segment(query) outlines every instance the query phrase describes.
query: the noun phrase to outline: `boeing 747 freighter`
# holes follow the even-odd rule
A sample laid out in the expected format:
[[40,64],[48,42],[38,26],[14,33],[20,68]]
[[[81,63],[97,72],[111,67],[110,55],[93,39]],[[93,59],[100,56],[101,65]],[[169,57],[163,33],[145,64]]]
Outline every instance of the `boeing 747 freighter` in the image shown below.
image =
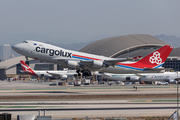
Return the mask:
[[60,65],[62,67],[75,68],[77,71],[77,73],[91,73],[94,71],[123,74],[134,73],[139,73],[160,72],[162,71],[162,66],[169,55],[173,48],[172,46],[166,45],[155,51],[143,58],[138,61],[134,62],[129,62],[129,58],[111,58],[103,56],[91,54],[64,49],[63,48],[41,42],[35,41],[27,40],[23,42],[12,46],[12,49],[18,53],[25,56],[26,58],[28,57],[35,58],[33,59],[44,61],[56,63]]

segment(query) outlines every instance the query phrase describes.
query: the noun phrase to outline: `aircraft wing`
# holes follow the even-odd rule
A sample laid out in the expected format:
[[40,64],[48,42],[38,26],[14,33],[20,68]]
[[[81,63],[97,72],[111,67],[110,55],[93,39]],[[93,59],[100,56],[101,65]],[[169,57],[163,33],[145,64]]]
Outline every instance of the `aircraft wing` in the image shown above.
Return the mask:
[[46,71],[47,73],[53,76],[59,77],[63,75],[65,74],[53,73],[52,73],[48,71]]
[[115,65],[120,62],[130,61],[134,59],[132,58],[128,57],[130,58],[116,58],[108,60],[104,60],[104,64],[109,65],[107,66],[111,66]]
[[68,59],[70,60],[66,59],[62,59],[54,58],[55,61],[56,59],[58,63],[67,65],[69,67],[75,67],[73,68],[81,67],[79,68],[89,67],[90,69],[94,69],[98,68],[99,69],[103,67],[113,66],[120,62],[129,61],[134,59],[132,58],[113,58],[105,60],[101,61],[103,60],[85,60],[75,61],[71,59],[72,60]]
[[[101,62],[105,65],[110,66],[111,66],[115,65],[120,62],[129,61],[134,59],[130,58],[113,58],[115,59],[105,60]],[[97,62],[99,61],[93,60],[81,60],[80,63],[80,65],[91,65],[96,61]]]

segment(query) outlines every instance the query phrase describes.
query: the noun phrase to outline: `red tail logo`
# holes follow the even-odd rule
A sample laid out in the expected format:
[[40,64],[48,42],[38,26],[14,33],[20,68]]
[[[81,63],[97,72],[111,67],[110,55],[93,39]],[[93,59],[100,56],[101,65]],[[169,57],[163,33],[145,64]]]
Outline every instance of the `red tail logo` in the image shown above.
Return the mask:
[[23,60],[20,61],[23,71],[30,73],[29,74],[37,76],[35,72],[34,73],[34,69],[33,71]]
[[149,60],[152,64],[154,63],[158,64],[162,64],[162,60],[160,56],[160,53],[157,51],[152,54],[154,55],[150,57]]

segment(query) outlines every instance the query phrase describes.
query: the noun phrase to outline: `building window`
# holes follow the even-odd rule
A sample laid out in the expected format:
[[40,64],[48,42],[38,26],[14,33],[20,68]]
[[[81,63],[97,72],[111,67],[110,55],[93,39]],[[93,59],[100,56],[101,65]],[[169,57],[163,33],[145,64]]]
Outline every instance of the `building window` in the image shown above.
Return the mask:
[[58,65],[57,63],[57,70],[64,70],[64,68],[60,67],[59,63]]
[[180,60],[174,59],[170,60],[172,59],[167,59],[164,64],[163,67],[166,68],[171,68],[175,71],[180,71]]
[[54,70],[54,64],[35,64],[34,70]]

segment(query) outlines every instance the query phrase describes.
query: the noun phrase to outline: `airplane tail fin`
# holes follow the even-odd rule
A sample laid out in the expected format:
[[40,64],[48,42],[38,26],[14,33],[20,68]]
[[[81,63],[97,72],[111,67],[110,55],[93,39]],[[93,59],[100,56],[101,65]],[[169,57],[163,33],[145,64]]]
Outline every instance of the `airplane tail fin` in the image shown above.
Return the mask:
[[157,68],[163,65],[163,64],[166,60],[169,55],[174,47],[172,46],[166,45],[164,46],[150,54],[136,62],[137,66],[139,64],[140,66],[144,65],[144,68]]
[[34,73],[34,70],[29,67],[23,60],[20,61],[23,71],[25,72]]

